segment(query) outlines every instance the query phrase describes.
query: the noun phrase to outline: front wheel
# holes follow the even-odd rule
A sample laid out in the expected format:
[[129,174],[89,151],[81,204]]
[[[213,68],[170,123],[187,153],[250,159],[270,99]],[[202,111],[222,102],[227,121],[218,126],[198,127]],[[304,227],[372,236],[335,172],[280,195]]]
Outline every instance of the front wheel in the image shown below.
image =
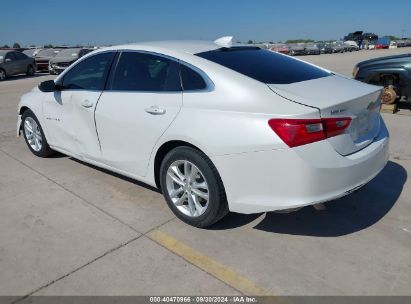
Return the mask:
[[46,139],[43,131],[37,118],[31,110],[26,110],[22,116],[22,128],[24,138],[28,147],[33,154],[39,157],[47,157],[53,154],[53,150],[49,146]]
[[221,178],[215,167],[209,158],[203,153],[191,147],[178,147],[169,152],[162,162],[160,170],[160,182],[162,191],[166,201],[170,208],[177,217],[186,223],[196,227],[203,228],[211,225],[223,218],[228,212],[228,208],[225,191]]
[[0,69],[0,81],[2,81],[6,79],[6,72],[2,69]]

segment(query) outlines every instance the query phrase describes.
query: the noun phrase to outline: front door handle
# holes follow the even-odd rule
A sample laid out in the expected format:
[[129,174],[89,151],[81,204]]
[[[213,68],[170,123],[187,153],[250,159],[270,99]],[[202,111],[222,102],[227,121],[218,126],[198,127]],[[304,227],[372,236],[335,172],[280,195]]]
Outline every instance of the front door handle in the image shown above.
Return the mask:
[[94,104],[90,101],[86,99],[87,100],[82,101],[81,106],[83,106],[85,108],[89,108],[93,106]]
[[150,107],[145,109],[146,112],[153,115],[162,115],[166,113],[166,109],[162,108],[161,108],[158,106],[152,106]]

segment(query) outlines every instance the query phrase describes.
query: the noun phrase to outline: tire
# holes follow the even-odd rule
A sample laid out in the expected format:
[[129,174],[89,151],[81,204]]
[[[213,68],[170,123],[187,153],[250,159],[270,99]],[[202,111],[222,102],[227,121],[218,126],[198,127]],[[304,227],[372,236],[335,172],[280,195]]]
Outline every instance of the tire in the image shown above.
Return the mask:
[[[173,212],[179,219],[188,224],[200,228],[205,228],[215,223],[224,217],[229,211],[224,186],[220,176],[217,170],[209,158],[202,152],[190,147],[177,147],[169,152],[163,160],[160,169],[160,184],[165,199],[168,205]],[[178,174],[168,174],[171,172],[176,172],[175,168],[181,168]],[[178,176],[185,176],[184,184]],[[176,195],[171,197],[173,192],[179,192],[180,196]],[[207,201],[203,198],[206,193]],[[188,197],[192,197],[190,204]],[[201,196],[196,195],[200,192]],[[178,183],[174,180],[178,179]],[[190,205],[195,207],[190,208]],[[202,187],[196,187],[202,185]],[[193,172],[197,173],[191,174]]]
[[27,68],[27,70],[26,75],[29,76],[33,76],[35,72],[34,67],[31,65],[30,64]]
[[[31,110],[26,110],[22,115],[22,126],[21,124],[23,136],[27,145],[32,153],[37,156],[45,158],[53,154],[54,152],[49,146],[46,139],[44,132],[37,118]],[[31,126],[31,130],[34,132],[30,132],[29,126]]]
[[6,70],[0,69],[0,81],[4,81],[6,79],[7,75],[5,71]]

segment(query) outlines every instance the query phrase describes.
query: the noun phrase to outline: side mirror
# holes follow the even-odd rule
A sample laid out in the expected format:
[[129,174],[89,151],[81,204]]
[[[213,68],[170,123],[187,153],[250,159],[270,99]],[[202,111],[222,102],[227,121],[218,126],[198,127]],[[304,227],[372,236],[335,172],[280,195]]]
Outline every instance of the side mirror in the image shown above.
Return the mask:
[[5,61],[6,62],[10,62],[13,61],[9,58],[6,58]]
[[54,81],[52,80],[46,80],[48,81],[41,82],[38,87],[39,87],[40,91],[45,92],[53,92],[57,90],[57,87]]

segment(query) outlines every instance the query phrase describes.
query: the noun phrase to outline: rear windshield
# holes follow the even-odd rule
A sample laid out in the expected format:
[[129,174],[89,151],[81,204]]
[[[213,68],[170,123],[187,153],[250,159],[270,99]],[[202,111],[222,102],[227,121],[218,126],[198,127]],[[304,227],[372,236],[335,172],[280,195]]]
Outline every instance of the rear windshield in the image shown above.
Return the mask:
[[64,49],[59,52],[56,56],[57,57],[78,57],[81,50],[82,49],[77,48],[75,49]]
[[332,75],[323,70],[303,62],[297,60],[291,57],[258,48],[250,47],[233,47],[231,48],[223,48],[196,54],[196,55],[224,66],[261,82],[269,84],[287,84],[315,79]]
[[56,55],[60,50],[56,49],[42,49],[44,50],[40,50],[37,54],[37,57],[43,57],[41,56],[47,57],[51,57]]

